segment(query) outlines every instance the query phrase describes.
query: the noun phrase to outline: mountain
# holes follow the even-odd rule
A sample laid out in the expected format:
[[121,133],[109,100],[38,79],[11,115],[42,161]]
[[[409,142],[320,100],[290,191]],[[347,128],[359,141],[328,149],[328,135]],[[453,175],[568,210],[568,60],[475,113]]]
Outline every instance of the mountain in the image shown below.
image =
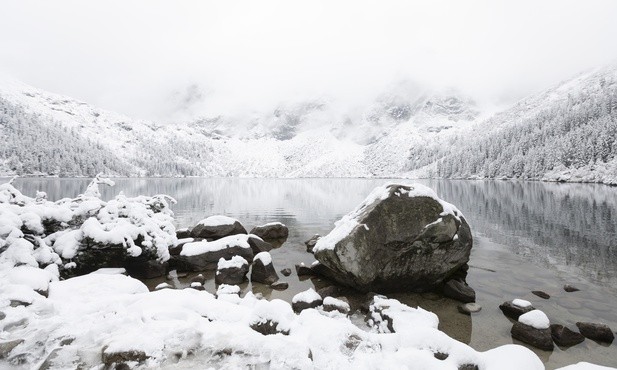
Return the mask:
[[597,182],[617,185],[617,66],[613,65],[588,72],[545,91],[522,100],[510,108],[486,120],[476,122],[466,131],[449,137],[439,145],[410,152],[407,170],[409,176],[421,176],[451,178],[498,178],[539,179],[552,181]]
[[393,177],[508,178],[617,183],[617,66],[609,66],[589,72],[522,100],[510,107],[495,114],[456,90],[428,90],[407,81],[393,86],[367,104],[352,108],[327,98],[291,103],[283,103],[264,112],[239,112],[225,116],[204,117],[190,121],[164,123],[134,119],[97,108],[70,98],[46,92],[12,80],[0,80],[0,174],[42,174],[66,176],[90,176],[100,171],[119,176],[229,176],[252,177]]
[[446,133],[461,129],[481,114],[474,101],[454,91],[430,92],[409,83],[400,84],[361,109],[342,108],[335,100],[320,100],[282,104],[264,113],[250,113],[202,118],[188,122],[161,123],[134,119],[90,106],[83,102],[37,89],[16,81],[0,80],[0,123],[0,136],[6,142],[14,128],[10,123],[18,119],[29,124],[35,131],[45,126],[54,131],[71,133],[54,136],[56,152],[80,142],[87,148],[99,148],[97,153],[84,152],[84,158],[96,159],[95,164],[79,163],[72,167],[46,165],[47,158],[52,158],[49,142],[40,142],[39,146],[46,154],[37,156],[37,161],[26,160],[28,150],[38,140],[29,133],[23,133],[14,144],[24,150],[0,152],[0,173],[7,175],[36,173],[65,176],[91,176],[94,167],[113,175],[130,176],[244,176],[267,177],[348,177],[389,176],[400,172],[406,162],[406,152],[414,145],[423,145]]

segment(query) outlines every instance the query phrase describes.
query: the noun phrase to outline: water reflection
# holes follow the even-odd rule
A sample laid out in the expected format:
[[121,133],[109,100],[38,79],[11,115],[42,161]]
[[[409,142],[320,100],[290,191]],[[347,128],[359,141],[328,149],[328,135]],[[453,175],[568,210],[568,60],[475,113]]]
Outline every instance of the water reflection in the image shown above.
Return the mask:
[[[507,246],[515,253],[530,261],[543,267],[566,272],[608,285],[617,284],[617,188],[592,184],[561,184],[534,182],[423,180],[421,182],[435,189],[440,196],[458,206],[467,217],[475,235],[485,235],[494,241]],[[375,187],[389,180],[379,179],[252,179],[230,178],[207,179],[199,178],[166,178],[162,179],[117,179],[115,188],[102,187],[103,198],[109,199],[121,191],[129,195],[166,193],[179,200],[174,209],[178,226],[188,226],[211,214],[226,214],[240,219],[247,228],[272,221],[281,221],[290,227],[289,243],[299,242],[316,233],[324,234],[331,229],[333,222],[352,209]],[[16,179],[16,186],[32,196],[37,189],[46,191],[50,199],[76,196],[85,189],[89,179],[34,179]]]

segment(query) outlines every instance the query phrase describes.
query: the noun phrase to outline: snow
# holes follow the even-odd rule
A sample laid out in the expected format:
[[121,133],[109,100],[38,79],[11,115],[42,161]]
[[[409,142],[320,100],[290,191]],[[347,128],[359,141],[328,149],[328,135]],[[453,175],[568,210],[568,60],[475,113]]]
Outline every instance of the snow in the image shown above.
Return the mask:
[[236,222],[239,222],[236,219],[222,215],[215,215],[208,217],[198,222],[198,225],[209,226],[211,227],[225,225],[232,225]]
[[[352,211],[336,222],[333,230],[328,234],[318,240],[312,252],[317,252],[321,250],[334,249],[336,244],[352,233],[355,228],[359,226],[367,227],[359,222],[359,217],[365,210],[375,203],[387,199],[390,195],[390,188],[399,184],[389,183],[376,188]],[[451,215],[459,220],[462,214],[455,206],[440,199],[434,191],[428,187],[421,184],[413,183],[415,184],[400,184],[411,188],[409,190],[401,189],[392,195],[395,196],[424,197],[430,197],[441,204],[443,210],[441,216]]]
[[521,299],[514,299],[512,302],[513,305],[523,308],[529,307],[532,305],[529,301]]
[[236,285],[221,284],[217,289],[216,295],[218,296],[222,294],[239,294],[240,292],[240,287]]
[[193,256],[211,252],[213,252],[232,247],[250,248],[248,241],[249,235],[243,234],[236,234],[213,241],[209,242],[205,240],[203,241],[187,243],[183,245],[180,255],[185,256]]
[[536,309],[528,312],[520,316],[518,320],[521,323],[528,325],[537,329],[546,329],[550,327],[550,321],[544,312]]
[[339,299],[329,296],[323,299],[323,305],[329,305],[343,308],[348,311],[350,310],[350,307],[348,303]]
[[119,274],[126,274],[126,269],[124,268],[101,268],[91,273],[96,274],[112,274],[110,275]]
[[258,227],[262,227],[279,226],[283,226],[283,227],[286,225],[280,222],[271,222],[260,226]]
[[586,362],[579,362],[579,363],[563,367],[556,369],[557,370],[615,370],[615,368],[613,367],[609,367],[597,365]]
[[306,290],[297,294],[292,298],[292,302],[294,303],[301,302],[305,302],[310,303],[316,301],[318,301],[322,299],[320,295],[319,295],[314,289],[310,288]]
[[223,259],[225,258],[220,258],[217,265],[217,270],[227,269],[232,268],[241,268],[246,265],[248,265],[248,262],[243,257],[239,256],[233,256],[231,259],[227,260]]
[[253,260],[254,262],[258,260],[260,260],[263,264],[265,266],[271,264],[272,264],[272,258],[269,252],[261,252],[255,255]]

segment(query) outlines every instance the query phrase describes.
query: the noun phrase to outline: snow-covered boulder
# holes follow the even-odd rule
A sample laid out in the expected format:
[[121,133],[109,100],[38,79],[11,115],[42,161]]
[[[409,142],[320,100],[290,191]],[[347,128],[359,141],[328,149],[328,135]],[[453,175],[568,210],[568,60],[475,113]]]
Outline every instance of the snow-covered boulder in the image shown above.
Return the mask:
[[215,283],[220,284],[235,285],[240,284],[244,281],[249,270],[249,264],[242,256],[235,256],[228,260],[221,258],[217,265],[217,270],[215,276]]
[[202,220],[195,225],[191,231],[191,236],[195,238],[201,238],[211,240],[216,240],[227,236],[239,234],[247,234],[246,230],[239,221],[233,218],[221,215],[214,215]]
[[283,224],[279,222],[273,222],[263,225],[254,227],[250,233],[258,236],[266,241],[279,241],[287,239],[289,232],[288,228]]
[[306,247],[307,252],[309,253],[313,253],[313,249],[315,246],[317,242],[321,237],[319,234],[315,234],[315,235],[306,241],[304,243]]
[[292,307],[295,312],[300,312],[306,309],[312,308],[316,308],[322,305],[323,303],[322,297],[314,290],[311,287],[307,290],[299,293],[295,295],[292,299]]
[[500,310],[504,313],[504,315],[515,320],[518,320],[520,316],[535,309],[530,302],[522,299],[513,299],[515,300],[504,302],[499,306]]
[[513,326],[511,330],[512,337],[537,348],[550,351],[554,348],[549,319],[541,310],[533,310],[521,315],[518,320]]
[[323,299],[323,307],[324,311],[329,312],[337,311],[343,314],[348,314],[350,311],[350,306],[348,301],[345,297],[340,298],[336,298],[328,296]]
[[354,210],[336,223],[336,227],[327,235],[318,240],[313,250],[316,258],[325,267],[324,271],[328,277],[362,291],[425,291],[435,288],[468,262],[472,244],[471,231],[463,215],[452,205],[440,199],[431,189],[419,184],[408,185],[388,184],[377,188]]
[[273,266],[272,262],[272,258],[269,252],[262,252],[255,255],[252,266],[251,273],[251,281],[270,285],[278,280],[279,278]]
[[212,241],[203,240],[188,242],[181,245],[173,249],[171,265],[179,270],[188,271],[199,271],[216,269],[217,264],[220,259],[230,259],[235,256],[240,256],[251,262],[254,256],[253,251],[249,242],[249,235],[243,234],[235,234]]

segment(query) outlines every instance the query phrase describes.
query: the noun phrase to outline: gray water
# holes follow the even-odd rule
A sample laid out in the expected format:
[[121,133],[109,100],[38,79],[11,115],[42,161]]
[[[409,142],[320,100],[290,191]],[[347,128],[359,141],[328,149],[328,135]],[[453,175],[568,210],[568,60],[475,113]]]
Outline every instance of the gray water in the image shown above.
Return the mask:
[[[527,299],[548,315],[552,323],[562,323],[574,329],[577,321],[603,322],[617,330],[617,188],[591,184],[559,184],[538,182],[421,180],[420,182],[432,188],[444,199],[456,205],[464,214],[472,228],[474,239],[468,282],[477,291],[477,302],[484,307],[482,311],[469,317],[457,312],[457,302],[432,294],[396,294],[391,296],[413,306],[419,305],[438,314],[440,318],[440,328],[451,336],[481,351],[514,342],[509,333],[513,323],[498,310],[499,303],[516,298]],[[280,221],[289,226],[290,236],[283,246],[271,252],[275,266],[279,270],[300,262],[311,263],[314,257],[306,252],[303,242],[314,234],[324,235],[332,229],[333,223],[355,207],[373,188],[391,180],[373,179],[243,179],[233,178],[207,179],[201,178],[171,179],[117,179],[115,187],[101,187],[103,198],[108,199],[123,191],[127,196],[169,194],[179,202],[173,206],[178,227],[187,227],[212,214],[224,214],[239,219],[247,229],[267,222]],[[617,366],[617,344],[606,345],[587,340],[581,344],[567,349],[557,347],[551,352],[534,350],[550,369],[581,361],[586,361],[608,366]],[[34,195],[36,190],[46,191],[50,200],[79,195],[85,189],[89,179],[17,179],[14,185],[28,195]],[[290,300],[294,294],[310,287],[325,287],[329,283],[318,279],[300,279],[294,274],[281,278],[291,286],[284,292],[274,291],[266,287],[245,285],[243,289],[261,293],[266,297]],[[531,290],[543,290],[551,295],[551,299],[544,300],[531,294]],[[562,288],[565,283],[577,286],[581,291],[567,294]],[[182,287],[188,280],[182,279],[171,283]],[[205,288],[214,292],[214,283],[210,280]],[[346,292],[353,302],[358,296],[351,292]],[[362,318],[356,315],[353,320],[362,325]],[[152,287],[163,280],[146,282]]]

